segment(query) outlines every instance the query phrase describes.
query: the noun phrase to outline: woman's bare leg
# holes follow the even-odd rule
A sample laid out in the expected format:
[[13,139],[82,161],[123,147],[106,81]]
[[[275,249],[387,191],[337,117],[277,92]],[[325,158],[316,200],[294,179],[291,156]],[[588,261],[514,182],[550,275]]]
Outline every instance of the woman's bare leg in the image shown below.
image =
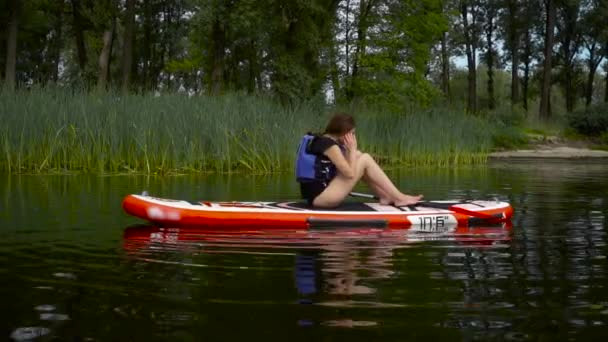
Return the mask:
[[369,159],[369,164],[363,177],[367,179],[370,183],[374,183],[375,187],[386,194],[389,199],[389,203],[393,203],[398,206],[408,205],[417,203],[422,197],[422,195],[414,196],[403,194],[393,183],[372,157],[368,155]]
[[388,194],[379,186],[368,176],[365,173],[362,177],[362,180],[370,187],[372,191],[378,198],[380,203],[386,205],[391,204],[392,202],[391,196]]
[[[371,188],[375,195],[379,198],[379,202],[386,205],[392,203],[392,199],[390,195],[375,182],[365,173],[364,173],[362,177],[362,180]],[[360,151],[356,151],[357,157],[358,158],[362,156],[364,154]]]
[[409,196],[402,193],[398,190],[386,175],[369,154],[364,153],[357,157],[355,167],[355,176],[352,178],[347,178],[339,174],[332,180],[328,186],[320,195],[315,198],[313,205],[321,207],[334,207],[340,204],[352,190],[358,181],[365,175],[366,180],[368,180],[378,192],[383,201],[388,201],[399,206],[414,204],[418,202],[422,196]]

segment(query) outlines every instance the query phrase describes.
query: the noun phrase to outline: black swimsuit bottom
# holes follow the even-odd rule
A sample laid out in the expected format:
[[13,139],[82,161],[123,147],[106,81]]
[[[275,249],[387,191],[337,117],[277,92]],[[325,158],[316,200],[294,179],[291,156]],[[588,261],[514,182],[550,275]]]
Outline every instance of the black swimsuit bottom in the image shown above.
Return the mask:
[[315,198],[325,190],[326,186],[324,182],[318,181],[311,181],[309,182],[304,182],[300,183],[300,188],[302,197],[306,200],[309,206],[312,206]]

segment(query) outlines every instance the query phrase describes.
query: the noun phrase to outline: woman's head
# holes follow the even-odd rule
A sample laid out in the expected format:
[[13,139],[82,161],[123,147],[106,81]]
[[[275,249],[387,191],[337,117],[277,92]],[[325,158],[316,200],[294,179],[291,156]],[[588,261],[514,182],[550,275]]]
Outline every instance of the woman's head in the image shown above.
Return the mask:
[[324,131],[325,134],[330,134],[339,137],[343,136],[348,133],[352,131],[355,127],[355,123],[354,119],[351,115],[344,113],[335,113],[330,120]]

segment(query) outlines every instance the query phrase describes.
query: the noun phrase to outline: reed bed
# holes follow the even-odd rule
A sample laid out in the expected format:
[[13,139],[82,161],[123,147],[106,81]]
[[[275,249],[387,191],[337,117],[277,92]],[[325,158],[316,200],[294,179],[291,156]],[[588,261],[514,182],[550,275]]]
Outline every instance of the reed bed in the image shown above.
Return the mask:
[[[236,172],[265,173],[293,170],[296,146],[304,132],[321,130],[333,109],[319,102],[310,102],[287,108],[262,97],[235,93],[218,96],[188,96],[183,94],[145,95],[126,95],[110,93],[91,93],[54,87],[0,92],[0,171],[12,173],[90,172],[107,173],[137,172],[151,174],[202,172]],[[493,126],[484,120],[458,112],[436,109],[406,114],[384,114],[377,110],[363,109],[354,111],[358,124],[359,147],[373,155],[383,164],[389,166],[445,166],[484,163],[491,146]]]

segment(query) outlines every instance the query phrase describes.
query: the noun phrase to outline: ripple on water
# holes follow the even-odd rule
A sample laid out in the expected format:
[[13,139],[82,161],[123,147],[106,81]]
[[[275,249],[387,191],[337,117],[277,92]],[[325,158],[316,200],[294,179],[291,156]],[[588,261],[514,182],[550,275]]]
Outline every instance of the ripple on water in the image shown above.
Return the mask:
[[36,312],[37,311],[46,312],[54,311],[56,309],[55,306],[51,305],[46,305],[46,304],[44,305],[39,305],[35,307]]
[[28,341],[33,339],[42,337],[50,333],[50,329],[43,327],[20,327],[13,331],[10,336],[13,340],[20,341]]
[[76,280],[77,278],[77,276],[76,275],[72,273],[61,272],[57,272],[52,275],[58,278],[60,278],[72,280]]
[[54,313],[41,313],[40,315],[40,319],[46,321],[65,321],[70,319],[68,315],[64,314]]
[[348,328],[359,327],[369,327],[378,325],[378,322],[347,319],[340,319],[338,320],[328,320],[323,322],[322,324],[326,326],[335,327],[344,327]]

